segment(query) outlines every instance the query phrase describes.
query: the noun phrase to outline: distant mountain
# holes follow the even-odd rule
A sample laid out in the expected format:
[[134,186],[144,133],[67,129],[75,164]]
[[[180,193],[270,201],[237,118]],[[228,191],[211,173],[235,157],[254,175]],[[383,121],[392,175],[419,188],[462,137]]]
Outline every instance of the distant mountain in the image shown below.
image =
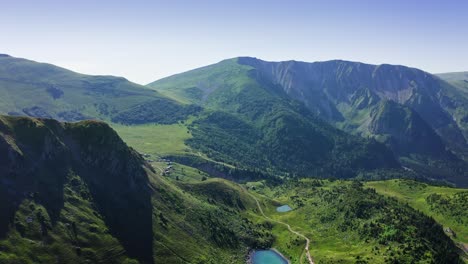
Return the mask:
[[305,176],[318,176],[325,177],[334,176],[342,178],[353,177],[361,170],[370,170],[384,168],[399,168],[398,164],[390,151],[378,142],[347,134],[335,128],[322,120],[300,103],[288,98],[278,87],[252,77],[251,67],[239,64],[236,58],[164,79],[149,85],[162,93],[182,101],[198,104],[208,110],[190,125],[193,137],[187,143],[194,148],[201,150],[214,159],[232,164],[247,165],[254,168],[267,169]]
[[434,74],[444,80],[449,82],[458,81],[464,81],[464,80],[468,81],[468,72],[449,72],[451,73],[446,73]]
[[[467,99],[468,99],[468,72],[456,72],[452,73],[448,73],[436,74],[438,77],[448,82],[459,89],[461,94]],[[466,124],[467,120],[465,120]]]
[[183,105],[165,97],[158,93],[139,85],[132,83],[121,77],[105,76],[93,76],[76,73],[50,64],[40,63],[24,59],[16,58],[6,55],[0,55],[0,64],[0,113],[14,115],[53,118],[66,121],[75,121],[89,119],[101,119],[126,124],[151,123],[173,123],[185,118],[189,114],[200,110],[196,107]]
[[[391,65],[372,65],[355,62],[341,61],[333,61],[309,63],[292,61],[282,62],[267,62],[252,58],[239,58],[239,64],[248,65],[255,69],[255,78],[262,79],[269,81],[289,96],[302,102],[308,107],[325,119],[331,121],[349,132],[356,132],[356,128],[362,125],[369,116],[369,111],[379,100],[390,100],[409,107],[418,113],[442,138],[454,150],[465,151],[467,147],[468,128],[462,119],[466,118],[467,99],[459,96],[459,92],[453,87],[435,76],[420,70],[403,66]],[[357,130],[363,135],[370,131],[362,131]]]
[[[242,120],[247,120],[264,132],[279,122],[265,123],[270,115],[294,112],[297,118],[310,120],[319,127],[329,127],[311,116],[316,115],[336,127],[353,134],[365,137],[371,137],[387,144],[406,166],[419,170],[422,166],[432,166],[434,173],[425,176],[433,178],[451,178],[452,182],[468,182],[466,162],[462,161],[468,152],[468,127],[465,122],[468,107],[467,102],[458,89],[437,77],[420,70],[403,66],[383,65],[377,66],[354,62],[336,61],[309,63],[292,61],[282,62],[268,62],[248,57],[241,57],[176,75],[148,84],[151,88],[180,101],[194,103],[210,109],[227,112],[238,117]],[[320,143],[328,142],[309,131],[295,127],[280,135],[276,138],[286,139],[288,135],[302,140],[282,142],[278,146],[306,146],[303,140],[315,138]],[[296,151],[288,152],[283,149],[281,159],[293,164],[289,158],[295,159]],[[322,130],[322,135],[333,137],[334,132]],[[260,152],[252,156],[262,157],[261,153],[272,153],[255,147]],[[321,149],[308,144],[307,151]],[[325,152],[316,152],[317,156],[323,157]],[[313,153],[304,153],[304,156],[313,157]],[[282,102],[283,106],[277,109],[278,102]],[[204,147],[207,152],[208,145],[200,143]],[[297,131],[308,131],[301,134]],[[286,122],[293,127],[292,122]],[[266,132],[268,136],[274,133]],[[217,135],[223,134],[218,130]],[[455,152],[458,157],[450,153]]]

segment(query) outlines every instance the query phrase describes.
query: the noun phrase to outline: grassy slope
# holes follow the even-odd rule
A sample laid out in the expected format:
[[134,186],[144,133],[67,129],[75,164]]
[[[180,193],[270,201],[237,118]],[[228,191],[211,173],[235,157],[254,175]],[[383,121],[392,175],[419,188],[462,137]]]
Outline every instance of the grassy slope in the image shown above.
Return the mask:
[[73,121],[94,118],[108,121],[112,120],[122,123],[136,124],[148,122],[157,123],[174,123],[190,114],[199,110],[199,109],[183,105],[168,98],[155,91],[129,81],[124,78],[111,76],[93,76],[76,73],[53,65],[7,56],[0,56],[0,92],[2,96],[0,100],[0,113],[16,115],[26,115],[42,117],[52,117],[60,120]]
[[464,243],[468,243],[468,216],[465,212],[468,212],[468,200],[458,208],[452,208],[452,210],[457,210],[465,211],[464,215],[453,215],[448,212],[442,212],[432,209],[426,198],[433,194],[439,194],[444,197],[449,198],[458,193],[467,193],[468,189],[458,189],[454,188],[433,186],[422,183],[406,180],[390,180],[386,181],[378,181],[365,183],[366,187],[373,188],[379,193],[387,196],[394,197],[403,202],[407,203],[412,207],[434,218],[434,219],[445,227],[449,227],[458,235],[453,239]]
[[[132,100],[139,101],[145,101],[144,96],[150,97],[155,94],[143,89],[141,90],[135,89],[139,86],[128,82],[122,78],[107,76],[91,76],[80,74],[48,64],[10,57],[1,58],[0,69],[2,80],[0,87],[9,97],[15,99],[15,108],[8,107],[2,104],[2,112],[9,111],[21,111],[22,107],[37,105],[43,105],[50,106],[53,113],[62,110],[70,109],[79,105],[84,106],[84,113],[91,115],[99,115],[98,111],[92,107],[93,103],[100,102],[106,103],[116,99],[104,95],[105,89],[116,83],[119,88],[120,92],[132,95],[128,98],[121,98],[119,107],[123,109],[127,108]],[[55,100],[46,90],[50,85],[62,90],[64,94]],[[94,85],[102,85],[102,91],[90,88]],[[86,94],[86,85],[88,85],[88,92],[93,94]]]
[[[165,178],[175,183],[187,191],[190,190],[191,195],[195,195],[195,197],[207,199],[210,202],[217,201],[235,208],[241,200],[241,204],[247,209],[242,212],[241,216],[251,222],[258,227],[262,227],[260,230],[266,240],[272,233],[274,237],[272,246],[279,250],[289,259],[296,263],[301,257],[304,241],[291,233],[282,225],[270,222],[261,216],[255,202],[247,192],[247,191],[236,184],[226,180],[217,178],[212,178],[207,174],[192,168],[175,163],[174,170]],[[268,198],[257,195],[263,206],[270,205],[274,203]],[[209,179],[202,182],[202,177],[206,177]],[[192,201],[196,199],[192,196],[188,196]],[[243,255],[238,252],[234,255]],[[242,252],[245,254],[247,249]]]
[[252,68],[248,66],[242,66],[238,64],[236,59],[229,59],[216,64],[211,65],[190,71],[165,78],[149,84],[147,86],[161,92],[161,93],[173,98],[182,102],[190,103],[203,104],[212,100],[208,97],[216,96],[218,90],[224,90],[244,84],[250,79],[244,74]]
[[[64,206],[56,223],[52,223],[46,209],[40,204],[31,199],[24,200],[15,215],[15,223],[16,229],[11,229],[6,239],[0,241],[0,263],[51,263],[57,261],[61,263],[77,263],[83,261],[91,261],[96,263],[110,261],[117,263],[138,263],[126,257],[124,249],[118,240],[110,234],[109,230],[100,214],[96,212],[94,203],[88,200],[82,196],[83,192],[89,194],[89,190],[77,175],[69,175],[67,182],[64,187],[65,198]],[[38,215],[44,215],[44,220],[39,219]],[[48,231],[41,227],[43,222]],[[32,222],[28,223],[27,218],[32,218]]]
[[226,180],[213,178],[201,181],[201,176],[210,177],[191,168],[177,164],[172,172],[165,177],[153,175],[150,179],[157,191],[154,196],[155,212],[155,249],[156,259],[163,260],[167,263],[244,263],[248,249],[248,245],[263,245],[269,247],[272,238],[269,229],[261,225],[262,221],[252,221],[252,215],[255,208],[255,202],[237,185]]
[[[53,262],[68,263],[91,262],[95,263],[102,262],[124,263],[129,261],[127,253],[131,253],[144,259],[146,242],[151,242],[151,234],[144,230],[147,222],[151,232],[151,213],[146,214],[146,186],[141,186],[141,159],[130,150],[106,124],[92,121],[65,124],[52,120],[10,117],[0,116],[0,149],[1,153],[10,152],[0,165],[0,199],[1,221],[0,263],[48,263]],[[137,245],[143,251],[136,252],[129,244]],[[136,181],[129,187],[129,177]],[[106,183],[112,178],[112,186]],[[133,201],[130,208],[128,201]]]

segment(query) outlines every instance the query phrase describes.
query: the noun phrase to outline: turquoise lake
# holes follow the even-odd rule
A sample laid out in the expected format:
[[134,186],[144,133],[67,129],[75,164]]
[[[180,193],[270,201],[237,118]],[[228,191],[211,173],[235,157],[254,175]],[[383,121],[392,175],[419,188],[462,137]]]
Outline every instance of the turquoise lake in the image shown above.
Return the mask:
[[284,206],[277,207],[276,210],[278,212],[287,212],[292,210],[292,208],[288,205],[282,205]]
[[286,259],[285,259],[280,255],[276,252],[272,250],[257,250],[253,253],[252,258],[252,264],[286,264],[288,263]]

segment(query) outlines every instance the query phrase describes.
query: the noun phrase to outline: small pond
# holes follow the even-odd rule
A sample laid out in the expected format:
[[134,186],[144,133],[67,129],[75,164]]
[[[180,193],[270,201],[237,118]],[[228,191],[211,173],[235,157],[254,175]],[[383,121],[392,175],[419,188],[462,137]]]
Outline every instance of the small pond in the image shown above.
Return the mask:
[[288,264],[288,261],[283,257],[275,251],[270,249],[271,250],[255,250],[252,254],[251,259],[251,263],[254,264]]
[[290,211],[293,209],[288,205],[283,205],[278,207],[277,206],[276,211],[279,212],[283,213],[286,212]]

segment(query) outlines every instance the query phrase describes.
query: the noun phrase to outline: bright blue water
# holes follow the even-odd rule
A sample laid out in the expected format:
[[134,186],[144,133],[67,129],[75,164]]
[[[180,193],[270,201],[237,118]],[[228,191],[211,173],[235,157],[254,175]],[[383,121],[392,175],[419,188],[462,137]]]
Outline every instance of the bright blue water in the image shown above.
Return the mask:
[[276,208],[277,212],[283,212],[281,213],[290,211],[293,209],[288,205],[284,205]]
[[286,259],[285,259],[280,255],[276,252],[272,250],[255,250],[252,256],[252,264],[286,264],[288,263]]

